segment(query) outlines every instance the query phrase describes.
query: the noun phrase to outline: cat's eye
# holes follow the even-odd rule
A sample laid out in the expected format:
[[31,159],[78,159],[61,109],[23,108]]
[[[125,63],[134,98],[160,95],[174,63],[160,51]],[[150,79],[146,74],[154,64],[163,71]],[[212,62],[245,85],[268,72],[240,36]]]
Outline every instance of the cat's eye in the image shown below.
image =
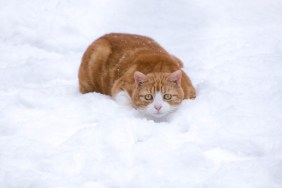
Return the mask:
[[166,100],[170,100],[172,97],[172,95],[170,94],[166,94],[162,97]]
[[147,100],[152,100],[153,98],[154,97],[150,94],[147,94],[147,96],[146,94],[144,98]]

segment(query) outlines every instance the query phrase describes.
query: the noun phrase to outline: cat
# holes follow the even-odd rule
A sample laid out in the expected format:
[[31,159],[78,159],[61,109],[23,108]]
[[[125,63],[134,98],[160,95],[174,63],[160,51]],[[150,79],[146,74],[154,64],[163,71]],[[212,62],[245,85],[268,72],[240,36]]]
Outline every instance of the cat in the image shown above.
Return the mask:
[[131,106],[146,116],[158,119],[166,116],[177,109],[184,99],[192,99],[196,97],[196,92],[188,76],[181,70],[183,63],[176,57],[170,54],[151,38],[145,36],[129,34],[115,33],[111,33],[103,36],[94,41],[87,49],[83,55],[81,64],[79,68],[79,87],[81,93],[96,92],[112,96],[115,101],[122,104]]

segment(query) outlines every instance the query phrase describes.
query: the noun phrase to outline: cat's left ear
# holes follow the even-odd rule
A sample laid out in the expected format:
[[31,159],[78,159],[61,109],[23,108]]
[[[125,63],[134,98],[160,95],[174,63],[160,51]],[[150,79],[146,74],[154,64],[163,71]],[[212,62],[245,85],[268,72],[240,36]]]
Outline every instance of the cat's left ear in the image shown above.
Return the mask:
[[137,86],[141,86],[142,84],[148,80],[147,76],[142,73],[138,71],[137,70],[134,74],[134,79]]
[[174,72],[169,75],[169,80],[177,84],[177,86],[180,86],[181,84],[182,71],[180,70],[178,70]]

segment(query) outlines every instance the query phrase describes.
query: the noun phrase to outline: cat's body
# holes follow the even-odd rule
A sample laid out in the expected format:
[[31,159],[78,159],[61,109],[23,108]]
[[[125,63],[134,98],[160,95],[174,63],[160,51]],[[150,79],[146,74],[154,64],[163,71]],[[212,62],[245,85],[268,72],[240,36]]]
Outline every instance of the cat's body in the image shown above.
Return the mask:
[[180,70],[183,66],[180,60],[166,52],[161,46],[151,39],[140,35],[120,34],[109,34],[103,36],[92,43],[85,52],[83,56],[79,71],[80,93],[97,92],[111,96],[119,102],[131,105],[138,110],[146,112],[143,113],[157,117],[164,116],[181,103],[183,99],[188,99],[195,98],[195,90],[192,85],[190,80],[184,72]]

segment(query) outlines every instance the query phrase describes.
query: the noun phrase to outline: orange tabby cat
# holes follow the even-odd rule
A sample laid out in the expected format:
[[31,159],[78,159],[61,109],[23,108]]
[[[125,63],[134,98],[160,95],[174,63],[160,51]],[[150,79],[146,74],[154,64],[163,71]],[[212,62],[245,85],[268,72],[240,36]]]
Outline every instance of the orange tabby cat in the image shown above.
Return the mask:
[[167,115],[178,107],[181,103],[183,99],[190,99],[195,98],[196,94],[189,78],[181,69],[183,65],[181,61],[167,52],[158,44],[153,40],[145,36],[126,34],[107,34],[98,39],[91,44],[86,51],[83,56],[79,71],[79,84],[81,93],[96,92],[112,96],[118,102],[123,104],[132,106],[144,114],[155,118],[159,118]]

